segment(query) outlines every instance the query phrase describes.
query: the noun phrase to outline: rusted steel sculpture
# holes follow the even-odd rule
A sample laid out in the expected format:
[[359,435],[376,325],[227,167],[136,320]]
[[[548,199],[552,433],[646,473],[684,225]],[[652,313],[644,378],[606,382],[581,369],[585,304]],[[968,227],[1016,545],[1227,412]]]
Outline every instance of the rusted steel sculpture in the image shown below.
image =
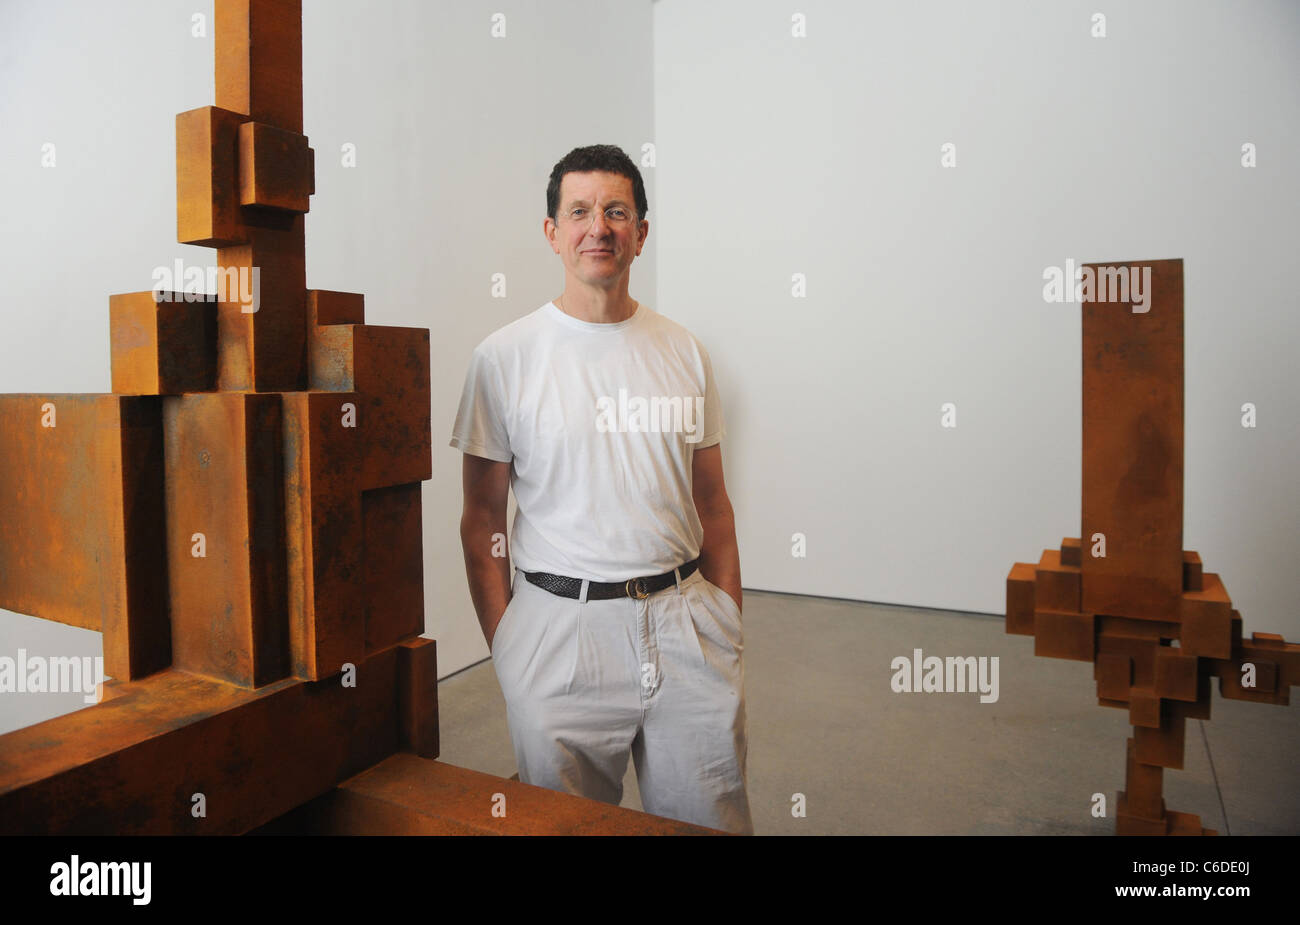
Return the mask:
[[[1126,789],[1118,794],[1116,834],[1210,834],[1197,815],[1166,810],[1162,796],[1163,768],[1183,768],[1185,719],[1210,717],[1210,677],[1217,676],[1223,697],[1286,705],[1290,686],[1300,683],[1300,647],[1272,634],[1254,633],[1249,643],[1242,640],[1242,622],[1217,574],[1204,572],[1198,553],[1183,550],[1183,280],[1181,259],[1084,266],[1094,279],[1093,299],[1083,301],[1083,465],[1081,538],[1065,538],[1058,550],[1044,550],[1038,564],[1015,563],[1007,579],[1006,632],[1034,636],[1035,655],[1094,662],[1099,704],[1128,710],[1135,735],[1127,741]],[[1149,269],[1148,304],[1138,307],[1126,282]]]
[[261,830],[329,832],[706,832],[711,831],[431,761],[438,755],[436,646],[424,637],[420,482],[431,477],[429,331],[365,324],[362,295],[306,289],[303,217],[314,189],[313,153],[302,131],[301,0],[216,0],[216,104],[177,115],[178,238],[217,249],[221,298],[148,291],[110,297],[112,394],[0,395],[0,607],[102,632],[107,682],[98,705],[0,737],[0,833],[239,833]]

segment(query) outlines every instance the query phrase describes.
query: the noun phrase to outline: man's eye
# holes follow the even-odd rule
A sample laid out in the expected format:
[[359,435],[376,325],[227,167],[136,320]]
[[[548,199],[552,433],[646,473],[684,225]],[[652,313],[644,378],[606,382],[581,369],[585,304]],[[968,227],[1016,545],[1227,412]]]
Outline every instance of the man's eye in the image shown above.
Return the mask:
[[625,218],[627,213],[622,209],[614,209],[610,210],[608,214],[612,217],[616,218],[621,219]]
[[585,210],[581,209],[575,209],[570,212],[571,217],[577,217],[581,215]]

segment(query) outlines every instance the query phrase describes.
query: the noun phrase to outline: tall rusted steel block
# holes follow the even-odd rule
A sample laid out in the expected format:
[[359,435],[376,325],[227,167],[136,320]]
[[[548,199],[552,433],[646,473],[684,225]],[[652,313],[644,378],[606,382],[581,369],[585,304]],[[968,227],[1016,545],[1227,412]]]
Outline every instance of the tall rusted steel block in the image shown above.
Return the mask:
[[0,396],[0,430],[5,442],[0,457],[0,607],[104,633],[105,672],[113,678],[138,678],[166,668],[170,661],[167,597],[167,563],[161,522],[153,514],[162,507],[163,481],[161,399],[144,396],[50,394]]
[[1152,271],[1147,312],[1133,312],[1131,301],[1083,303],[1083,448],[1082,539],[1088,544],[1098,532],[1106,537],[1106,556],[1082,555],[1082,610],[1095,613],[1176,619],[1182,590],[1183,458],[1183,287],[1181,260],[1126,262],[1118,266]]
[[246,393],[197,393],[163,398],[166,481],[165,489],[173,664],[178,668],[246,687],[257,687],[284,678],[289,671],[285,585],[285,535],[281,397]]
[[1186,592],[1182,595],[1180,617],[1181,628],[1180,643],[1183,652],[1188,655],[1195,655],[1218,659],[1230,658],[1232,650],[1232,605],[1218,574],[1204,573],[1203,578],[1203,590]]
[[217,106],[246,114],[252,120],[297,133],[302,132],[302,37],[300,0],[279,0],[275,2],[260,0],[222,0],[215,5],[215,32],[220,38],[215,47],[215,98]]
[[1006,616],[1006,632],[1010,634],[1033,635],[1034,629],[1035,583],[1035,568],[1033,564],[1017,562],[1013,566],[1006,580],[1007,611]]
[[177,238],[180,243],[217,247],[247,242],[247,231],[239,200],[238,128],[248,117],[238,113],[210,105],[178,114],[176,118]]
[[355,661],[365,655],[365,576],[363,572],[363,519],[359,482],[362,445],[368,437],[363,427],[355,425],[356,393],[299,392],[282,394],[284,421],[286,539],[287,547],[288,606],[293,672],[297,677],[315,680],[337,673],[345,662]]
[[433,759],[438,757],[440,748],[438,719],[438,692],[437,649],[435,640],[417,636],[405,639],[396,646],[398,660],[397,665],[399,745],[403,751],[425,758]]
[[213,390],[216,383],[216,330],[217,308],[214,296],[177,292],[157,293],[150,291],[110,295],[110,338],[113,393],[158,395]]
[[1203,566],[1202,561],[1198,553],[1194,551],[1184,551],[1183,568],[1183,591],[1203,591]]
[[218,380],[221,390],[294,391],[306,388],[307,370],[306,292],[303,215],[285,214],[289,221],[285,228],[249,227],[247,243],[218,249],[218,263],[222,268],[235,271],[244,282],[242,296],[253,295],[253,299],[237,300],[227,296],[218,309]]
[[407,637],[420,634],[424,628],[424,606],[421,485],[416,483],[373,489],[362,493],[361,500],[365,557],[364,577],[366,612],[365,644],[367,652],[388,647]]

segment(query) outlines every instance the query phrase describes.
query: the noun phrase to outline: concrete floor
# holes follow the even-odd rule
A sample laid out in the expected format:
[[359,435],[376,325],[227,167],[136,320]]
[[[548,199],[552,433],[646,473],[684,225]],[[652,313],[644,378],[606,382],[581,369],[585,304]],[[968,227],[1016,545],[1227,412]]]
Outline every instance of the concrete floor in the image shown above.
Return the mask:
[[[745,664],[749,738],[749,793],[756,834],[1112,834],[1115,793],[1124,786],[1125,739],[1132,734],[1125,711],[1097,706],[1091,663],[1035,657],[1030,637],[1006,635],[1001,617],[745,590]],[[1222,700],[1215,685],[1212,720],[1187,722],[1184,769],[1164,771],[1166,807],[1199,815],[1204,826],[1232,835],[1300,834],[1300,703],[1286,707]],[[440,682],[441,759],[507,778],[516,771],[502,695],[489,659]],[[919,648],[927,656],[999,656],[999,700],[982,704],[977,693],[893,693],[891,660]],[[642,809],[630,759],[623,806]],[[807,816],[795,819],[790,810],[793,793],[805,795]],[[1105,794],[1107,819],[1092,816],[1093,793]]]

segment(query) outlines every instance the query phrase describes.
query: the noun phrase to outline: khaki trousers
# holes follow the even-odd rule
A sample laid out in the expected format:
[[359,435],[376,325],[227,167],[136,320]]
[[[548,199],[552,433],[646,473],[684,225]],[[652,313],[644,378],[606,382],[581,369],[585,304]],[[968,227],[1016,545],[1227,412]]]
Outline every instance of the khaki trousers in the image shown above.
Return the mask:
[[563,598],[534,585],[516,570],[512,597],[492,640],[492,659],[506,702],[509,728],[522,782],[617,804],[621,801],[629,753],[634,761],[643,807],[649,813],[742,834],[753,834],[746,785],[747,738],[742,653],[742,618],[731,596],[696,572],[646,599],[620,598],[586,602],[586,582],[578,600]]

